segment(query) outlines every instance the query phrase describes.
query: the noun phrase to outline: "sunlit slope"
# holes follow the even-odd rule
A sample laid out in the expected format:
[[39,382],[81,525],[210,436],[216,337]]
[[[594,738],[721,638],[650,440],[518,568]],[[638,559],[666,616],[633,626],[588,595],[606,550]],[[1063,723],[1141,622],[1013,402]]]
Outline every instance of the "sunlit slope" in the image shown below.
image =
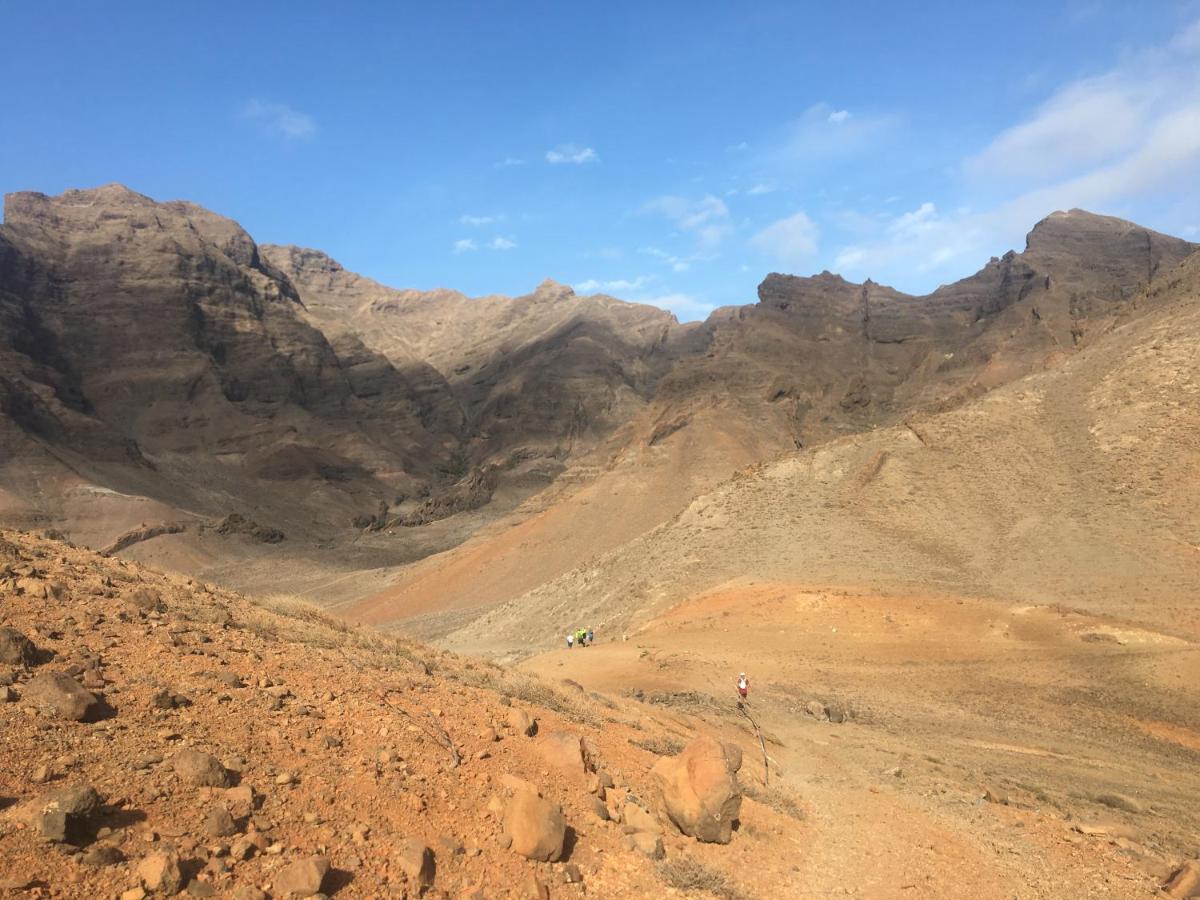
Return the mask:
[[1128,320],[1058,367],[1027,377],[947,413],[910,418],[906,424],[847,437],[744,473],[692,503],[673,521],[503,606],[448,637],[451,645],[490,653],[547,647],[576,622],[622,632],[678,600],[733,580],[773,580],[815,585],[849,585],[877,591],[930,591],[1032,603],[1060,603],[1144,621],[1190,634],[1200,633],[1200,376],[1200,259],[1193,256],[1134,302],[1147,314]]

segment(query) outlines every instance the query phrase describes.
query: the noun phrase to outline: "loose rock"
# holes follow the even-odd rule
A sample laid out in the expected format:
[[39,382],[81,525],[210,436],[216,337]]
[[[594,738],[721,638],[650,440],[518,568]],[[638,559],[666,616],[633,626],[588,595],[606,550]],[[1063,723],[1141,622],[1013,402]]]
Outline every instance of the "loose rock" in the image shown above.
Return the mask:
[[173,769],[184,784],[199,787],[229,787],[231,782],[230,774],[214,756],[192,749],[187,749],[177,753],[172,762]]
[[156,853],[144,858],[138,866],[137,873],[144,888],[151,893],[160,893],[170,896],[177,894],[183,886],[183,879],[178,859],[174,853]]
[[562,808],[531,791],[526,790],[517,792],[506,808],[503,829],[503,834],[511,839],[511,849],[524,857],[541,861],[557,861],[562,854],[566,828]]
[[323,882],[331,866],[326,857],[317,856],[292,863],[280,871],[274,880],[273,893],[280,897],[308,897],[320,893]]
[[74,721],[87,721],[95,719],[99,714],[101,706],[97,697],[85,689],[74,679],[62,672],[45,672],[38,675],[24,687],[23,698],[25,703],[47,711],[59,718]]

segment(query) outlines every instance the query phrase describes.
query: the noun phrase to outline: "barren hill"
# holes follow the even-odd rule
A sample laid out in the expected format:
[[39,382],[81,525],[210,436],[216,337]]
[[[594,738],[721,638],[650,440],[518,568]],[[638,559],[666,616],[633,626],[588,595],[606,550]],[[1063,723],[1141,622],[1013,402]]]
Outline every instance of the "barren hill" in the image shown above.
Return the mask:
[[[1195,246],[1115,219],[1077,211],[1052,215],[1032,229],[1024,252],[991,261],[979,274],[919,298],[869,283],[856,286],[829,272],[810,278],[770,275],[759,288],[759,304],[717,312],[694,338],[708,350],[683,356],[658,383],[653,402],[623,430],[598,476],[576,492],[547,493],[518,511],[520,518],[480,532],[461,546],[403,570],[391,586],[351,607],[352,613],[376,624],[419,616],[405,626],[434,636],[469,620],[462,645],[482,648],[492,639],[541,645],[577,617],[613,623],[638,604],[680,598],[715,570],[729,577],[762,564],[764,577],[785,564],[819,581],[860,582],[873,570],[901,577],[915,566],[923,584],[941,583],[947,570],[956,588],[996,585],[1002,572],[1025,563],[992,562],[997,536],[944,517],[912,522],[897,502],[868,513],[897,536],[875,546],[857,523],[874,483],[861,494],[836,490],[819,500],[807,478],[780,494],[773,483],[757,492],[763,509],[740,503],[720,517],[746,546],[702,525],[646,538],[650,559],[602,555],[667,520],[734,470],[803,445],[824,449],[779,464],[790,469],[833,454],[851,473],[898,452],[917,437],[904,424],[962,406],[1030,373],[1051,372],[1125,322],[1136,335],[1167,304],[1191,302],[1177,266]],[[979,454],[989,466],[948,464],[921,477],[928,490],[950,492],[967,515],[989,519],[995,512],[987,496],[1006,493],[1016,473],[991,464],[994,440],[1027,454],[1034,504],[1046,497],[1046,473],[1074,465],[1075,413],[1066,401],[1045,411],[1036,423],[996,400],[944,420],[978,423],[987,435],[963,429],[960,442],[921,459],[935,462]],[[927,556],[903,536],[927,523],[973,559],[968,578],[957,556]],[[571,574],[514,603],[511,614],[474,621],[487,607],[530,591],[564,572]],[[836,539],[838,555],[828,575],[817,575],[806,568]],[[1096,369],[1087,369],[1061,390],[1087,391]],[[1159,376],[1147,369],[1128,372],[1131,388]],[[666,546],[679,569],[660,566],[656,555]],[[1052,440],[1068,446],[1043,461],[1035,448],[1050,450]],[[1111,343],[1098,356],[1115,364],[1121,359]],[[1075,511],[1098,499],[1089,493],[1070,502]],[[919,490],[897,473],[897,491]],[[975,493],[957,493],[968,476]],[[761,540],[767,527],[779,545]],[[1030,428],[1030,435],[1017,437],[1012,428]]]
[[681,326],[667,312],[602,296],[580,296],[550,281],[517,298],[396,290],[353,274],[317,250],[258,245],[238,224],[187,202],[160,202],[114,185],[55,196],[12,194],[0,232],[0,511],[5,521],[54,529],[92,546],[245,587],[286,586],[327,602],[369,598],[357,613],[380,623],[432,613],[421,629],[440,634],[454,623],[435,620],[444,611],[467,617],[536,588],[667,521],[734,471],[789,451],[955,407],[1085,349],[1112,327],[1154,313],[1157,284],[1194,246],[1120,220],[1074,211],[1053,214],[1033,228],[1024,251],[993,260],[975,275],[921,298],[831,275],[766,277],[755,305],[719,310],[704,324]]
[[778,582],[902,593],[925,591],[1029,604],[1063,604],[1199,639],[1200,525],[1194,513],[1200,496],[1200,361],[1200,256],[1192,256],[1127,303],[1143,313],[1111,328],[1073,356],[946,412],[909,415],[902,424],[837,439],[740,473],[656,530],[507,604],[451,637],[451,645],[475,649],[549,647],[576,620],[626,632],[674,604],[729,583]]

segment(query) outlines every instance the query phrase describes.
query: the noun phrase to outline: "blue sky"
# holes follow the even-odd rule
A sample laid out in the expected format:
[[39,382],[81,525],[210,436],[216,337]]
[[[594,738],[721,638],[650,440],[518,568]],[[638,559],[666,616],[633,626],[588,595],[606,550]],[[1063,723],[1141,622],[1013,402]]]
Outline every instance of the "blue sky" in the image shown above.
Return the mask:
[[754,301],[756,284],[770,270],[808,274],[828,269],[918,292],[973,272],[990,257],[1021,246],[1028,227],[1053,209],[1080,206],[1200,240],[1200,4],[1192,0],[1017,2],[508,3],[39,3],[0,6],[0,82],[6,86],[0,129],[0,189],[49,192],[119,181],[159,199],[189,199],[237,219],[259,240],[322,248],[348,267],[398,287],[453,287],[473,294],[526,292],[545,277],[671,308],[684,320],[703,317],[714,306]]

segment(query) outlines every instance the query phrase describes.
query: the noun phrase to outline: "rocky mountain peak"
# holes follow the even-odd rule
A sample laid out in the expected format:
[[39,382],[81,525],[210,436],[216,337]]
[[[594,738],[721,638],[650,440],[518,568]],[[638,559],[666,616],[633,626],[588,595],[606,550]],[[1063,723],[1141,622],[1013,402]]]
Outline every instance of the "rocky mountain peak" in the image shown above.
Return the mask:
[[570,299],[576,296],[572,287],[549,278],[545,278],[537,287],[534,292],[535,296],[557,299]]

